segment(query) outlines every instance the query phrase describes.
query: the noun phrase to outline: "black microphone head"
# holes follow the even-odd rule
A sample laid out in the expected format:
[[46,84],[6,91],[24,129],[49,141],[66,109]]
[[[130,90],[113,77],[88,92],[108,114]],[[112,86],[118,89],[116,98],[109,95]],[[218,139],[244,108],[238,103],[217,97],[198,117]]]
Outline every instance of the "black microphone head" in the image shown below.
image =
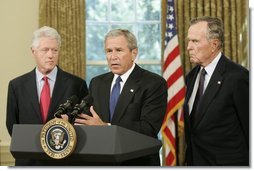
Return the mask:
[[93,97],[89,95],[88,95],[84,97],[81,102],[79,106],[78,114],[82,113],[81,112],[86,114],[92,116],[91,111],[90,113],[90,108],[93,104]]
[[85,96],[83,99],[87,104],[89,106],[91,106],[93,103],[93,97],[89,95]]
[[79,98],[75,95],[73,95],[67,99],[67,103],[69,100],[69,104],[70,103],[73,105],[77,104],[79,100]]
[[92,96],[88,95],[84,97],[81,102],[79,106],[79,109],[82,110],[85,108],[90,108],[91,104],[92,106],[93,100]]
[[72,109],[74,105],[78,103],[79,99],[76,95],[72,95],[72,96],[68,98],[66,102],[64,104],[60,104],[57,111],[54,115],[55,117],[60,118],[61,118],[61,114],[66,113],[67,113],[68,110]]

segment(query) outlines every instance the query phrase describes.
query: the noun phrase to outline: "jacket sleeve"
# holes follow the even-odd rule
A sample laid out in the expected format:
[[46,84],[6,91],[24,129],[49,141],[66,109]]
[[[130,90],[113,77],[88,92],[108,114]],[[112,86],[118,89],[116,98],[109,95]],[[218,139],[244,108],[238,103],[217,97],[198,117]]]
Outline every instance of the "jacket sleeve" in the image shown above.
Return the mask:
[[15,92],[12,82],[10,82],[8,88],[7,102],[6,117],[6,126],[8,131],[10,135],[12,135],[12,131],[13,127],[14,124],[18,124],[18,108]]

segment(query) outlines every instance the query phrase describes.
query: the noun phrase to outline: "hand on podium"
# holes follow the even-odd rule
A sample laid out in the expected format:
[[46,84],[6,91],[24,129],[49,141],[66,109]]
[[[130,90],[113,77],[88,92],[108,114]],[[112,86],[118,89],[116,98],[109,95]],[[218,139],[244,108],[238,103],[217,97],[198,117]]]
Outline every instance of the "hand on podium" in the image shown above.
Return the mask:
[[[91,115],[93,116],[90,116],[90,114],[82,113],[80,115],[79,113],[77,118],[74,118],[74,120],[73,124],[76,125],[110,125],[110,124],[103,122],[99,116],[98,115],[93,108],[93,106],[90,107],[90,111]],[[70,120],[69,116],[66,114],[62,114],[61,117],[63,120],[68,121]]]
[[103,122],[99,116],[95,111],[92,105],[90,108],[90,114],[91,112],[92,116],[87,115],[89,114],[82,113],[78,115],[78,119],[77,117],[74,122],[75,122],[75,124],[93,125],[110,125],[107,123]]
[[68,122],[69,118],[67,114],[62,114],[61,117],[63,120]]

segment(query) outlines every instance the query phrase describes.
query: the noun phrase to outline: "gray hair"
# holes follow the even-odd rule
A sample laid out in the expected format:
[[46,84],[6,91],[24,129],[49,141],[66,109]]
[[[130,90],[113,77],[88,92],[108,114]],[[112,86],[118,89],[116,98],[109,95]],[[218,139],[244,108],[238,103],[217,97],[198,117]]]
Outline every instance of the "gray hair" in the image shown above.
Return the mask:
[[198,17],[191,20],[190,22],[190,26],[191,26],[200,22],[207,22],[208,27],[207,38],[208,40],[213,39],[218,39],[220,42],[219,48],[221,48],[223,47],[224,37],[223,25],[222,21],[219,18],[206,16],[201,16],[203,17]]
[[134,49],[138,48],[137,43],[137,41],[135,35],[128,30],[124,29],[116,29],[109,31],[106,35],[104,41],[104,48],[105,50],[106,40],[109,38],[121,36],[124,36],[126,39],[128,43],[128,48],[132,51]]
[[48,26],[44,26],[38,29],[39,30],[34,31],[32,41],[31,47],[36,48],[40,47],[39,46],[40,40],[40,38],[44,37],[53,38],[51,39],[56,39],[57,42],[59,47],[61,47],[61,37],[57,31],[55,29]]

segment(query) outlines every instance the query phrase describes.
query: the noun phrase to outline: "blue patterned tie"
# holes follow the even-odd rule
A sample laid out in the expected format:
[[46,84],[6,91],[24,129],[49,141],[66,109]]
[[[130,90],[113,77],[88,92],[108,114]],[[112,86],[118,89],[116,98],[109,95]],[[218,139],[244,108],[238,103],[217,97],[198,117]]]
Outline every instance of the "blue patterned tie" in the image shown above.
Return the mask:
[[115,107],[117,103],[120,93],[120,87],[121,89],[120,83],[122,80],[120,76],[118,76],[118,78],[116,80],[111,93],[110,100],[110,120],[111,122],[114,113]]

